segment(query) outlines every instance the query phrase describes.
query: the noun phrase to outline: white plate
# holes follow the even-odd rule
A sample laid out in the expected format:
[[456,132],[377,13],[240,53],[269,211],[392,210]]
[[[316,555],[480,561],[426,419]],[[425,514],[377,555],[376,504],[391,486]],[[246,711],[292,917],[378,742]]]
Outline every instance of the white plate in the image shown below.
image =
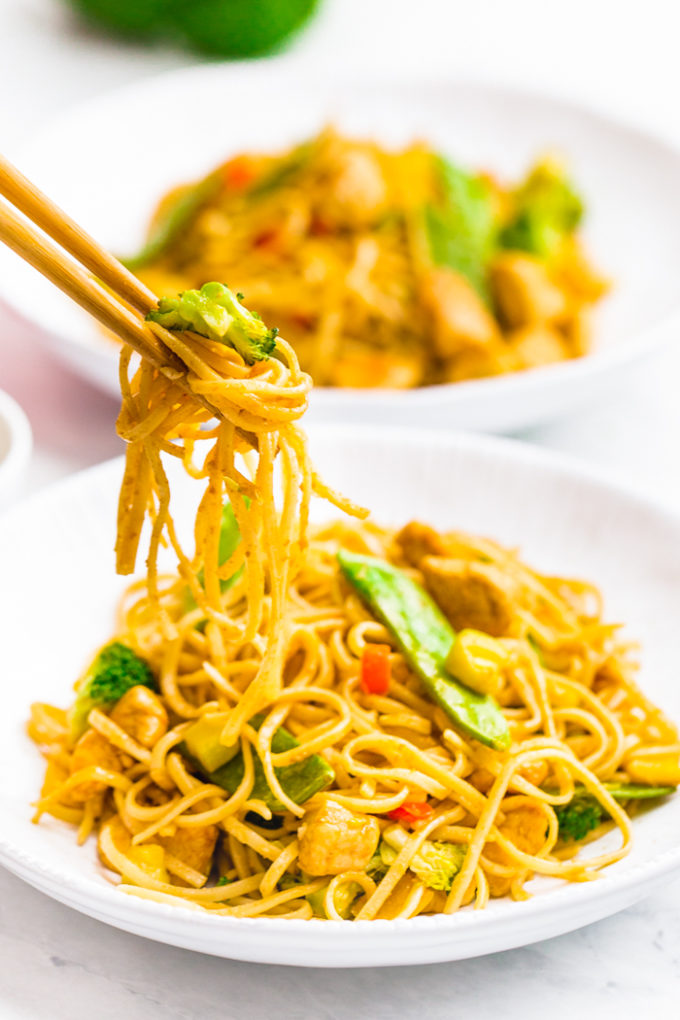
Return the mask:
[[[560,149],[568,158],[588,206],[585,234],[594,262],[615,281],[615,288],[595,314],[596,351],[586,359],[504,377],[408,391],[319,390],[312,395],[312,414],[319,420],[453,426],[485,430],[515,429],[561,413],[617,379],[671,336],[680,319],[677,282],[680,273],[680,154],[643,131],[619,124],[578,106],[516,89],[459,81],[405,83],[326,79],[312,81],[274,63],[247,67],[205,66],[165,75],[94,100],[57,119],[17,156],[22,169],[111,250],[124,254],[138,249],[154,203],[171,185],[203,175],[231,153],[250,148],[275,149],[306,137],[331,120],[353,135],[375,136],[387,144],[402,145],[419,136],[466,165],[492,168],[512,179],[522,173],[535,156],[549,147]],[[92,321],[10,253],[0,250],[0,293],[15,309],[44,330],[57,353],[93,381],[117,394],[116,351]]]
[[[179,908],[136,900],[115,890],[98,864],[93,843],[78,849],[72,829],[52,819],[32,826],[30,805],[40,786],[43,763],[24,730],[29,701],[48,700],[67,705],[73,681],[91,650],[111,634],[115,599],[126,582],[113,574],[112,540],[121,463],[115,460],[77,476],[30,500],[0,521],[0,617],[3,627],[3,707],[0,724],[0,862],[46,894],[116,927],[167,943],[235,959],[306,966],[362,966],[425,963],[463,958],[510,948],[569,931],[628,906],[659,885],[680,865],[680,796],[635,821],[635,847],[630,857],[608,869],[600,880],[571,886],[548,880],[534,882],[535,897],[526,902],[494,901],[483,911],[464,910],[453,916],[349,924],[259,919],[217,918]],[[609,619],[626,621],[628,634],[644,642],[642,687],[676,719],[680,718],[680,693],[675,665],[680,659],[680,630],[672,623],[680,598],[680,522],[646,502],[598,480],[594,472],[510,441],[390,430],[365,431],[328,426],[312,432],[312,452],[327,481],[374,508],[376,519],[399,525],[414,515],[437,525],[475,530],[521,546],[527,559],[541,569],[579,575],[603,586]],[[176,512],[186,533],[192,485],[179,486]],[[327,508],[316,503],[316,515],[326,518]]]

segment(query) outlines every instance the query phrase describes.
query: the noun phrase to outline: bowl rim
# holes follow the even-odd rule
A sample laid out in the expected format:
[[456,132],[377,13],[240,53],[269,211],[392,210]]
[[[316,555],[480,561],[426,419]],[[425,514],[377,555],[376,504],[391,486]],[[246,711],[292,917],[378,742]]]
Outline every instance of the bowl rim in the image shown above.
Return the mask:
[[20,478],[27,466],[30,458],[33,446],[33,440],[32,431],[28,417],[16,399],[0,389],[0,419],[7,428],[9,440],[9,446],[5,455],[0,461],[0,496],[11,495],[11,488]]
[[[149,937],[163,939],[165,935],[196,937],[214,931],[230,935],[243,934],[249,941],[256,934],[263,945],[270,936],[288,935],[294,938],[309,930],[309,921],[271,918],[236,918],[206,914],[165,903],[152,902],[130,896],[123,899],[112,883],[79,876],[34,856],[0,831],[0,863],[14,874],[74,908],[120,925],[143,923]],[[470,452],[477,450],[587,485],[610,498],[622,501],[680,533],[680,514],[593,465],[581,463],[578,458],[540,448],[515,439],[464,432],[439,433],[431,429],[381,426],[373,429],[372,438],[393,443],[401,435],[431,447]],[[559,886],[523,902],[513,902],[493,916],[493,933],[497,937],[529,923],[539,923],[556,912],[563,918],[582,914],[589,908],[594,921],[598,908],[614,900],[624,907],[637,898],[634,887],[659,882],[664,876],[680,868],[680,843],[661,852],[606,875],[599,881]],[[377,934],[388,943],[416,930],[425,937],[457,933],[474,940],[483,938],[490,921],[485,911],[466,910],[455,914],[389,920],[365,921],[342,927],[311,920],[322,952],[342,941],[339,931],[354,931],[351,941],[368,947]],[[0,519],[0,531],[32,506],[62,500],[69,490],[100,483],[122,468],[121,456],[71,475],[37,492]],[[309,428],[312,438],[358,443],[365,430],[361,425],[317,424]],[[328,966],[329,961],[301,965]],[[572,928],[589,922],[578,920]]]
[[[403,389],[384,388],[314,387],[312,402],[321,412],[336,414],[351,405],[361,412],[369,409],[436,412],[455,403],[458,408],[475,407],[482,399],[490,403],[511,391],[517,402],[540,390],[556,392],[562,385],[577,386],[581,382],[637,363],[647,355],[659,352],[680,330],[680,292],[671,308],[625,341],[567,361],[496,376]],[[658,153],[677,161],[680,173],[680,143],[661,130],[647,126],[632,114],[610,109],[591,98],[587,100],[570,97],[554,87],[540,89],[487,74],[419,73],[408,69],[403,75],[378,69],[353,73],[337,68],[318,68],[314,72],[327,89],[369,89],[404,88],[427,89],[440,88],[469,89],[501,101],[507,97],[556,109],[565,114],[588,119],[593,124],[627,133],[641,145],[654,147]],[[202,64],[152,74],[71,105],[18,145],[16,159],[32,161],[51,136],[73,119],[125,102],[139,101],[140,94],[206,79],[244,80],[250,78],[275,82],[277,88],[309,86],[309,71],[285,56],[262,63]],[[114,365],[118,351],[105,336],[96,336],[93,330],[92,335],[77,334],[68,338],[70,348]],[[17,314],[56,341],[60,335],[27,316],[22,308],[13,304],[11,295],[2,295]],[[115,377],[110,387],[100,378],[99,382],[111,392],[115,392]]]

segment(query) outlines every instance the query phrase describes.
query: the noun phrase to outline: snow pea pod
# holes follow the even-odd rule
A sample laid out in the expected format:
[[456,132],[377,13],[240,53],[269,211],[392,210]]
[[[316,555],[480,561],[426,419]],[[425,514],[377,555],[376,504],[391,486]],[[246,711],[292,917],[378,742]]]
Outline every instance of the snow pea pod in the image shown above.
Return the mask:
[[446,669],[445,662],[456,635],[441,611],[425,590],[401,570],[382,560],[342,550],[338,554],[338,561],[345,576],[371,611],[390,630],[408,663],[417,674],[430,695],[458,728],[487,746],[502,751],[510,746],[510,735],[507,723],[496,701],[491,697],[477,694],[456,680]]

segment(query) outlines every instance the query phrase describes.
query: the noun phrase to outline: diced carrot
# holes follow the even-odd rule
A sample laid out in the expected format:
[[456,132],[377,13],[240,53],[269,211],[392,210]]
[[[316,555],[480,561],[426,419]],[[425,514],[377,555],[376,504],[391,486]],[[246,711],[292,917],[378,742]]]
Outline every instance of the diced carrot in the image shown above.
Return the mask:
[[389,657],[391,650],[390,645],[369,643],[364,647],[361,660],[360,683],[365,694],[386,694],[389,690],[391,678],[391,668]]

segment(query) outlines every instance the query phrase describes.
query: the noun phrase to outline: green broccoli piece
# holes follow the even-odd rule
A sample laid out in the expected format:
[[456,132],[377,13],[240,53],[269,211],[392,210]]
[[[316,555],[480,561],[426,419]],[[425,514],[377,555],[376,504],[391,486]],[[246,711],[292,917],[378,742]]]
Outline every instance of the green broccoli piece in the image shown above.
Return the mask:
[[78,686],[75,701],[69,713],[70,736],[73,742],[77,741],[87,728],[87,718],[93,707],[107,711],[131,688],[138,685],[144,685],[154,690],[158,690],[155,678],[148,664],[125,644],[115,641],[105,646],[96,656]]
[[[566,804],[554,807],[559,825],[559,835],[562,840],[581,840],[610,816],[605,808],[584,787],[576,787],[572,800]],[[639,784],[604,783],[605,788],[615,800],[623,802],[658,799],[675,793],[675,788],[670,786],[647,786]]]
[[469,174],[440,156],[434,156],[435,170],[440,190],[440,201],[426,205],[424,212],[425,230],[433,263],[454,269],[466,278],[482,297],[487,298],[487,266],[494,247],[496,227],[491,191],[484,179]]
[[581,221],[584,213],[584,204],[568,179],[562,166],[554,160],[546,159],[536,165],[515,193],[515,214],[500,233],[499,242],[502,248],[525,251],[546,259],[557,250],[565,237],[574,231]]
[[583,796],[576,794],[568,804],[555,807],[555,811],[559,825],[559,835],[562,840],[582,840],[593,830],[599,826],[606,815],[605,809],[593,798],[589,795]]
[[164,297],[159,301],[158,308],[148,313],[147,320],[157,323],[170,330],[192,330],[214,341],[227,344],[237,350],[248,364],[267,359],[275,350],[278,330],[267,328],[258,315],[244,307],[226,285],[216,282],[205,283],[199,290],[186,290],[176,298]]

